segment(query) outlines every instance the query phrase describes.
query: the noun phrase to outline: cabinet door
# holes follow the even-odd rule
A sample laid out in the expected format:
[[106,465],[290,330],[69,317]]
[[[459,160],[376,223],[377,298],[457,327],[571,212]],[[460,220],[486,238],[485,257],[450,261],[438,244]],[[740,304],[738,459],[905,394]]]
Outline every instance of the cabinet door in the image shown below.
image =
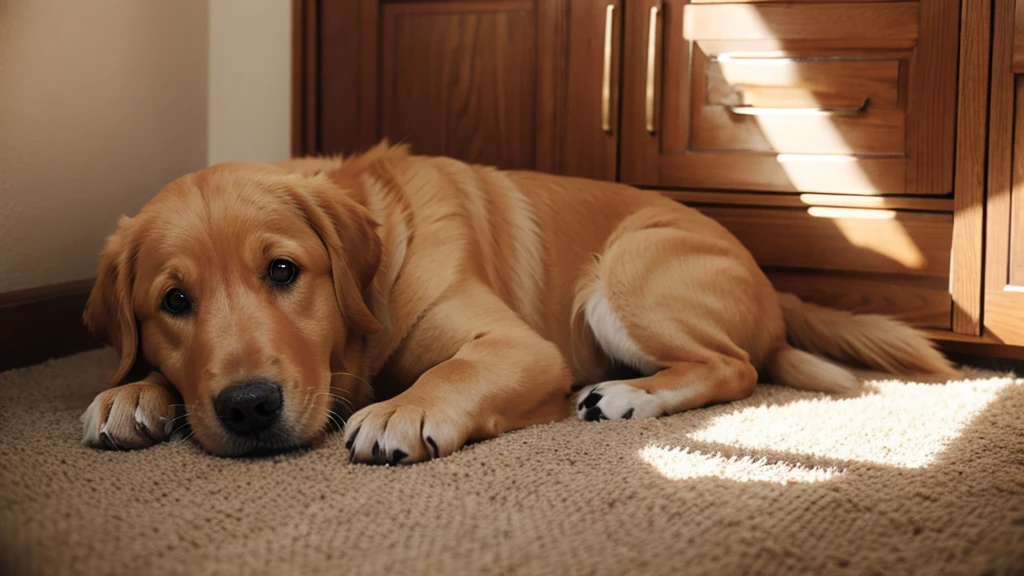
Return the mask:
[[[1024,76],[1015,76],[1014,82],[1012,147],[993,148],[992,172],[987,209],[986,288],[984,296],[984,327],[985,335],[1003,343],[1024,346]],[[1009,127],[996,125],[997,118],[993,116],[992,142],[994,144]],[[1009,102],[1004,108],[998,105],[995,92],[999,87],[994,78],[993,87],[994,115],[998,116],[1002,109],[1009,109]],[[1012,159],[1009,165],[1004,160]],[[1007,74],[1008,70],[999,73]]]
[[622,179],[628,183],[673,187],[857,194],[945,194],[952,191],[952,178],[958,48],[958,3],[947,1],[844,3],[796,2],[687,3],[683,0],[641,0],[628,4],[623,95]]
[[608,180],[615,180],[617,176],[621,44],[622,0],[572,0],[566,8],[567,37],[564,99],[559,100],[559,143],[557,172],[566,175]]
[[529,169],[614,180],[617,168],[619,71],[622,13],[621,0],[439,0],[435,1],[323,0],[319,1],[319,151],[323,153],[351,153],[371,146],[382,138],[410,144],[414,153],[446,156],[507,169]]
[[553,80],[559,63],[555,44],[556,4],[527,0],[405,2],[380,2],[372,0],[347,0],[343,2],[320,1],[319,104],[321,153],[349,153],[367,148],[382,138],[410,144],[414,153],[447,155],[468,161],[510,168],[541,168],[550,157],[554,139],[553,118],[556,89]]

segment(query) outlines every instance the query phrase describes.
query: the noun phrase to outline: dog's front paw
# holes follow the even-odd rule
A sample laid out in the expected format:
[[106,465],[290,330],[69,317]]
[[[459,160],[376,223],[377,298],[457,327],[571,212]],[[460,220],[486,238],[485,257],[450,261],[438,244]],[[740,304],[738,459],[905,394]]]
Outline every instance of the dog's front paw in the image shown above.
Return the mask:
[[173,432],[175,421],[180,422],[184,418],[175,418],[176,397],[164,387],[148,382],[137,382],[102,391],[93,401],[81,417],[83,428],[82,443],[90,447],[123,450],[144,448],[167,440]]
[[371,405],[354,414],[345,426],[345,444],[349,451],[350,462],[403,464],[419,462],[451,454],[463,446],[468,437],[464,420],[434,409],[428,409],[398,398]]
[[576,394],[574,401],[579,419],[587,421],[627,419],[639,419],[657,417],[665,413],[664,401],[658,396],[632,386],[624,382],[610,381],[585,387]]

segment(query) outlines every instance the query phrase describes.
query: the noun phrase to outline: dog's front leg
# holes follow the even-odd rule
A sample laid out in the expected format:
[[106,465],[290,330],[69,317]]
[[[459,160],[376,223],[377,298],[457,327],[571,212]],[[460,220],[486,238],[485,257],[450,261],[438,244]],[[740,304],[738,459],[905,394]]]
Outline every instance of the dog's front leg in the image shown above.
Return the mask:
[[82,443],[90,447],[126,450],[144,448],[167,440],[182,418],[175,418],[177,407],[182,407],[177,394],[164,376],[153,371],[143,380],[109,389],[98,394],[82,416],[83,430]]
[[455,354],[424,372],[410,388],[392,399],[371,405],[354,414],[345,427],[346,444],[353,462],[410,463],[447,455],[459,449],[466,441],[490,438],[507,431],[539,423],[565,418],[572,379],[566,361],[556,346],[536,333],[497,297],[487,292],[478,291],[470,295],[464,294],[434,309],[419,327],[434,339],[459,339]]

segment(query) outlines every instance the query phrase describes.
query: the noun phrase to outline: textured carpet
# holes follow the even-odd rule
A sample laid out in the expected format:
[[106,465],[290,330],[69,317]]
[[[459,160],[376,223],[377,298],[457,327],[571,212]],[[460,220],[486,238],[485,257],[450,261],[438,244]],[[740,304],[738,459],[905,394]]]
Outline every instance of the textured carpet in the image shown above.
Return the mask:
[[869,381],[860,397],[836,398],[765,385],[747,400],[656,420],[583,423],[571,420],[525,430],[473,445],[449,458],[400,468],[348,465],[341,439],[335,436],[316,449],[256,460],[225,460],[206,455],[190,442],[178,442],[132,453],[95,451],[79,445],[79,417],[114,366],[110,352],[98,351],[0,375],[0,574],[17,574],[798,574],[802,573],[1024,574],[1024,381],[979,374],[972,380],[942,384]]

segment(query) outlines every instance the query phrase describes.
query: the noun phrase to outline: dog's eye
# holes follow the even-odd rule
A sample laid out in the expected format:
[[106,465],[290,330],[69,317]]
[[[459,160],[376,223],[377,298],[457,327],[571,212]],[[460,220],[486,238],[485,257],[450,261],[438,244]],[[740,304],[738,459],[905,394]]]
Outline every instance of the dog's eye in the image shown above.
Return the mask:
[[182,314],[190,308],[190,302],[188,296],[181,290],[176,288],[172,288],[165,293],[163,301],[163,305],[164,309],[172,314]]
[[268,274],[272,282],[279,285],[286,285],[292,283],[298,275],[298,267],[292,262],[288,260],[279,258],[272,261],[268,270]]

